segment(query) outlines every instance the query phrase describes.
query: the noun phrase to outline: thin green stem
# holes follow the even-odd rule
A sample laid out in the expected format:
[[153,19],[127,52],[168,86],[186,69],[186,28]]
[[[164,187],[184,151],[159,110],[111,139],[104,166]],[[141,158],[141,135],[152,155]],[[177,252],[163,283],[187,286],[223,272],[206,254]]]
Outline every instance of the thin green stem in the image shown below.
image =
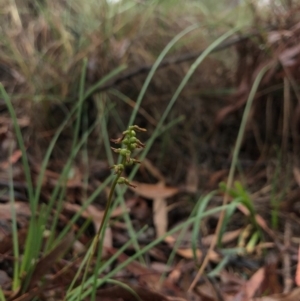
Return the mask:
[[[81,296],[84,284],[86,280],[88,271],[91,264],[92,259],[96,251],[97,246],[99,243],[104,226],[106,224],[106,220],[108,217],[109,210],[111,205],[115,189],[122,172],[120,171],[115,178],[112,185],[106,205],[103,218],[101,222],[100,226],[93,240],[92,245],[92,250],[89,256],[86,266],[83,278],[81,283],[81,287],[80,292],[77,300],[81,300]],[[125,158],[123,158],[123,162],[121,163],[125,164]]]
[[[95,237],[93,245],[93,250],[91,254],[92,257],[94,255],[96,250],[96,246],[98,243],[100,239],[102,230],[103,230],[106,220],[108,215],[109,209],[111,205],[114,193],[116,186],[121,175],[121,172],[119,172],[115,178],[112,185],[109,195],[108,200],[106,204],[104,215],[99,228]],[[125,161],[124,159],[122,160]],[[124,163],[126,162],[122,162]]]
[[144,148],[145,145],[138,139],[136,137],[136,132],[143,132],[147,130],[142,128],[141,128],[136,125],[132,126],[129,126],[127,130],[123,134],[121,138],[110,140],[116,144],[123,144],[124,148],[112,148],[113,151],[121,155],[122,159],[121,164],[115,165],[112,167],[114,170],[116,175],[111,188],[106,205],[103,217],[99,228],[88,251],[87,260],[83,277],[79,290],[78,299],[80,301],[81,299],[88,272],[91,265],[91,261],[95,254],[98,246],[97,258],[96,265],[94,271],[94,279],[92,289],[91,301],[95,300],[96,298],[97,281],[98,269],[100,266],[100,261],[102,256],[103,244],[103,239],[101,240],[102,235],[105,235],[104,231],[109,217],[112,202],[114,193],[116,189],[116,184],[125,184],[129,186],[133,186],[129,181],[129,180],[121,176],[126,165],[131,165],[141,162],[130,157],[133,150],[137,148]]

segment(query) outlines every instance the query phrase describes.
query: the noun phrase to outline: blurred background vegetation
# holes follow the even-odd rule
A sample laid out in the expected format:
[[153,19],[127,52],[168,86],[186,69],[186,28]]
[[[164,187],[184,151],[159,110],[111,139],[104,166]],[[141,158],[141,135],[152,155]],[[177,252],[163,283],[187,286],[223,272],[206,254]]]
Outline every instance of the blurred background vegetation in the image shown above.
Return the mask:
[[[152,153],[163,172],[171,169],[174,159],[190,160],[191,156],[198,163],[210,162],[212,166],[226,165],[230,159],[230,150],[234,145],[243,107],[243,101],[238,93],[244,93],[243,98],[249,92],[257,70],[264,62],[278,56],[277,50],[295,39],[291,30],[297,23],[298,5],[296,1],[271,1],[268,5],[261,1],[179,1],[175,0],[161,1],[58,1],[24,1],[13,0],[1,2],[0,80],[11,95],[19,117],[27,117],[26,135],[31,151],[41,158],[51,136],[78,99],[80,77],[84,58],[88,59],[85,82],[86,89],[96,84],[106,75],[120,66],[125,66],[123,71],[88,95],[84,103],[83,115],[87,127],[105,113],[111,135],[120,132],[128,122],[145,79],[160,53],[175,35],[192,25],[199,24],[198,28],[181,38],[167,54],[164,60],[168,63],[156,71],[143,98],[136,122],[150,129],[155,127],[172,96],[190,66],[206,47],[222,34],[235,27],[240,27],[234,41],[205,59],[185,86],[168,117],[168,122],[182,116],[186,119],[174,126],[157,141],[160,151]],[[272,92],[262,92],[264,97],[256,101],[257,111],[252,114],[247,136],[244,142],[250,159],[257,160],[266,147],[282,144],[284,77],[280,70],[264,88],[268,88]],[[105,158],[101,142],[101,131],[97,126],[89,142],[91,155],[98,158]],[[68,138],[72,133],[72,127],[63,136],[63,143],[57,145],[56,154],[60,156],[69,147]],[[184,171],[185,163],[177,169]],[[175,182],[181,177],[175,173]],[[82,123],[81,132],[86,131]],[[6,115],[3,107],[2,114]]]
[[[267,64],[273,64],[259,86],[250,112],[239,159],[240,174],[250,182],[246,185],[258,184],[257,177],[263,181],[271,181],[269,172],[260,174],[261,169],[275,171],[279,159],[285,174],[291,175],[293,164],[298,162],[299,139],[299,103],[298,78],[299,48],[297,44],[299,36],[299,4],[297,0],[257,1],[213,0],[199,1],[141,1],[134,0],[112,1],[66,1],[62,0],[48,1],[11,0],[1,2],[0,55],[0,81],[10,95],[22,128],[27,149],[37,163],[41,161],[53,135],[82,96],[83,108],[81,112],[79,134],[84,134],[91,125],[95,127],[89,137],[87,151],[91,162],[98,160],[107,160],[108,155],[103,142],[108,131],[110,137],[118,135],[127,125],[132,115],[137,111],[135,123],[148,129],[150,136],[159,123],[167,106],[171,108],[161,126],[169,127],[154,142],[150,158],[172,185],[179,185],[185,178],[187,166],[197,166],[200,189],[209,190],[215,188],[224,177],[230,165],[243,111],[253,84],[260,70]],[[68,157],[73,144],[74,125],[70,122],[58,140],[51,158],[55,161]],[[236,28],[235,34],[216,46],[198,67],[192,65],[208,46],[215,42],[219,36]],[[3,131],[2,140],[9,139],[14,136],[4,102],[2,102]],[[194,72],[173,100],[174,95],[191,68]],[[188,30],[164,53],[173,38]],[[4,159],[8,153],[7,143],[2,143],[2,155]],[[215,171],[221,172],[215,179]]]
[[[109,145],[109,137],[118,138],[130,122],[148,129],[148,145],[152,147],[146,157],[158,170],[147,173],[143,165],[136,177],[137,181],[151,184],[164,177],[166,185],[185,189],[177,191],[193,195],[182,196],[178,204],[185,209],[165,213],[170,226],[176,224],[179,216],[189,216],[195,201],[195,195],[210,192],[219,187],[219,183],[227,180],[235,149],[239,149],[235,179],[240,181],[231,192],[231,197],[245,204],[250,208],[252,223],[256,228],[256,210],[269,221],[271,216],[273,229],[282,229],[280,214],[295,212],[299,215],[300,177],[299,161],[300,101],[299,85],[300,49],[300,2],[296,0],[162,0],[122,0],[118,1],[98,0],[0,0],[0,81],[10,97],[0,97],[0,179],[8,180],[2,186],[7,188],[9,183],[20,180],[19,187],[14,187],[24,200],[29,195],[31,185],[34,209],[41,200],[50,205],[43,226],[47,228],[56,199],[80,206],[87,199],[92,202],[94,192],[110,174],[109,166],[114,162]],[[14,129],[14,121],[21,129],[29,164],[27,174],[14,166],[11,179],[8,175],[8,157],[18,161],[24,154],[20,153]],[[42,165],[46,151],[51,148],[51,141],[63,126],[47,164]],[[57,205],[56,222],[50,227],[53,233],[64,223],[58,219],[64,205]],[[27,262],[30,269],[34,259],[39,257],[44,233],[40,233],[40,244]],[[238,216],[233,219],[233,226],[240,226],[245,221]],[[6,103],[12,104],[17,118],[13,119]],[[212,234],[216,225],[217,218],[207,227]],[[99,197],[97,205],[103,208],[105,195]],[[237,207],[232,207],[225,224],[231,219]],[[55,234],[44,249],[50,251]],[[41,169],[50,178],[44,183]],[[30,233],[34,233],[35,221],[31,221]],[[182,203],[192,199],[189,209]],[[84,183],[90,185],[87,197]],[[56,179],[63,169],[63,180]],[[245,189],[255,193],[251,199]],[[127,216],[126,229],[132,227]],[[248,121],[242,126],[243,115]],[[33,179],[33,186],[29,182],[29,174]],[[148,209],[153,206],[144,201]],[[70,114],[77,108],[77,114]],[[93,176],[97,181],[91,184]],[[216,205],[222,205],[219,198]]]

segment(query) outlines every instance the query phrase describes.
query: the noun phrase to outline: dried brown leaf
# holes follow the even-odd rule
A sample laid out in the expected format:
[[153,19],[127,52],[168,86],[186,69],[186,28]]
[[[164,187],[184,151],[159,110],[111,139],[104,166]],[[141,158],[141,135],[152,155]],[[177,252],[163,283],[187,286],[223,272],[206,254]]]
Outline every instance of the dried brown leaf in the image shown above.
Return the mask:
[[[234,240],[239,237],[239,236],[243,229],[237,229],[239,230],[229,231],[223,234],[222,239],[222,244],[225,244],[230,242]],[[209,246],[215,239],[215,234],[213,234],[202,238],[202,242],[204,246]]]
[[[157,197],[153,199],[153,219],[156,231],[156,236],[159,237],[163,236],[166,232],[168,223],[167,204],[165,199],[160,197]],[[164,184],[160,182],[159,186],[164,186]]]
[[251,301],[299,301],[300,292],[300,288],[295,288],[294,290],[289,293],[283,294],[276,294],[259,298],[253,298],[249,300]]
[[278,273],[277,273],[279,257],[272,252],[269,252],[265,258],[266,262],[265,267],[265,274],[264,281],[261,286],[262,287],[261,291],[263,292],[268,290],[269,294],[274,294],[281,293],[283,290],[281,283],[281,281],[279,281]]
[[130,188],[132,191],[139,195],[148,199],[163,198],[167,198],[171,197],[175,195],[179,192],[179,188],[173,187],[162,186],[158,183],[159,184],[148,184],[144,183],[132,182],[133,185],[138,186],[135,188]]
[[267,39],[268,43],[272,44],[277,42],[284,38],[289,37],[291,37],[293,35],[292,31],[288,30],[277,30],[275,31],[270,31],[267,35]]
[[286,66],[290,66],[294,65],[296,61],[295,61],[294,57],[300,53],[300,44],[299,46],[298,44],[294,46],[286,49],[279,55],[279,59],[280,59],[282,65]]
[[[194,258],[194,254],[192,249],[190,248],[178,248],[176,251],[176,253],[184,258],[188,259],[192,259]],[[215,251],[211,251],[208,256],[209,256],[209,259],[214,262],[219,262],[220,258],[220,257]],[[172,248],[176,240],[175,239],[173,236],[167,236],[164,240],[166,243],[170,245]],[[203,254],[202,253],[198,248],[196,251],[196,255],[198,259],[201,259]]]
[[8,168],[10,164],[14,164],[22,157],[22,153],[21,150],[15,150],[8,160],[0,164],[0,168],[5,169],[7,169]]
[[299,187],[300,185],[300,169],[298,167],[294,167],[293,170],[294,177],[298,185]]
[[218,299],[214,290],[212,286],[206,282],[202,284],[197,286],[195,289],[196,293],[201,297],[201,301],[217,301]]
[[297,265],[295,278],[295,282],[297,286],[300,286],[300,246],[298,249],[298,261]]
[[198,189],[198,174],[197,167],[195,164],[191,164],[193,165],[190,165],[187,171],[186,181],[185,190],[190,193],[196,193]]
[[[29,204],[27,203],[17,201],[15,202],[14,203],[14,209],[17,215],[21,215],[27,217],[29,217],[31,214],[29,207]],[[0,204],[0,220],[11,220],[11,216],[12,214],[11,210],[12,208],[10,203],[6,203],[4,204]]]
[[262,284],[265,277],[265,268],[263,267],[259,269],[258,269],[247,282],[246,281],[245,287],[247,298],[251,298],[255,295],[256,291],[260,288],[261,284]]

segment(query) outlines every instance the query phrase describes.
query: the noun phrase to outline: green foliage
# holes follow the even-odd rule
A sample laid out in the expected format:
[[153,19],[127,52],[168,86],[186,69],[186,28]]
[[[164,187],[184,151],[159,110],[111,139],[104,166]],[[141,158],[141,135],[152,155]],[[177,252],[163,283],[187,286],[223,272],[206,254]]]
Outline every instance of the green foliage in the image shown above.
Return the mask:
[[251,245],[258,240],[263,238],[262,232],[256,220],[256,214],[255,209],[253,205],[253,202],[245,188],[244,188],[240,182],[235,182],[233,188],[227,189],[226,184],[224,183],[220,183],[220,189],[225,193],[231,195],[232,199],[226,211],[225,215],[219,235],[218,240],[218,245],[221,246],[221,241],[222,237],[225,232],[228,225],[233,215],[236,210],[238,205],[243,205],[249,212],[249,220],[250,224],[255,230],[254,237],[252,237],[252,242],[250,242]]
[[[26,292],[30,283],[33,274],[39,261],[40,254],[43,250],[45,255],[51,253],[68,232],[86,208],[104,188],[108,181],[98,189],[95,192],[85,203],[82,208],[60,234],[56,239],[55,236],[59,215],[63,207],[63,202],[66,191],[66,183],[68,179],[68,175],[72,166],[73,161],[94,127],[93,125],[82,137],[78,143],[79,129],[79,124],[82,104],[91,91],[92,87],[85,93],[82,80],[80,91],[79,101],[70,112],[63,123],[59,127],[52,139],[45,155],[37,181],[34,186],[32,180],[25,146],[14,108],[10,97],[6,92],[2,84],[0,84],[0,91],[4,99],[13,122],[17,138],[18,144],[22,152],[22,160],[28,191],[28,196],[31,212],[31,216],[21,265],[18,260],[15,261],[14,274],[14,283],[13,288],[15,292],[21,287],[22,293]],[[77,114],[74,138],[72,152],[64,167],[57,184],[54,189],[47,205],[41,205],[44,207],[39,209],[39,200],[44,178],[45,172],[55,145],[60,135],[75,113]],[[14,254],[16,258],[20,258],[19,246],[18,248],[16,220],[13,213],[13,230]],[[44,233],[49,223],[51,224],[50,235],[43,249],[42,242],[44,238]],[[11,179],[10,192],[10,199],[13,208],[14,201],[13,186]],[[101,80],[103,83],[119,71],[116,70]],[[56,205],[55,216],[51,216],[55,204]],[[84,64],[83,73],[85,69],[86,64]]]

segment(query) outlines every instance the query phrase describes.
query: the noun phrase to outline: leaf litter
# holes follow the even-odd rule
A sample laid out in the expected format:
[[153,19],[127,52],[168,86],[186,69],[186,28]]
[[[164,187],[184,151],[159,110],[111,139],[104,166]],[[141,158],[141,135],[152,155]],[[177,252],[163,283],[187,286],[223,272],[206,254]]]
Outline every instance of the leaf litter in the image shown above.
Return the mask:
[[[253,227],[247,227],[252,214],[246,206],[239,204],[232,212],[232,219],[224,230],[218,246],[209,253],[209,265],[193,291],[188,294],[187,290],[216,236],[213,232],[220,213],[215,213],[200,222],[195,250],[192,244],[192,226],[188,227],[182,239],[177,231],[169,236],[167,232],[186,221],[191,210],[187,205],[199,193],[205,195],[208,190],[216,189],[218,184],[227,177],[230,151],[224,156],[222,152],[222,136],[226,137],[225,146],[233,135],[222,132],[228,122],[232,130],[232,121],[244,106],[256,75],[263,66],[271,61],[276,61],[281,67],[272,68],[263,80],[262,85],[256,96],[248,131],[249,141],[245,137],[245,153],[250,152],[250,163],[241,158],[241,167],[245,172],[244,185],[259,193],[259,197],[270,199],[269,192],[275,199],[281,194],[270,185],[267,192],[259,187],[261,181],[273,182],[269,177],[275,173],[271,161],[260,165],[259,160],[268,157],[268,152],[264,153],[270,146],[261,139],[274,140],[282,130],[277,122],[284,118],[275,110],[265,110],[265,106],[277,101],[277,96],[267,91],[281,84],[282,79],[288,80],[297,99],[297,88],[293,84],[298,78],[299,57],[300,49],[296,42],[299,35],[299,23],[295,22],[287,28],[273,29],[265,34],[246,39],[236,45],[236,53],[238,57],[236,90],[223,100],[223,107],[215,111],[213,129],[208,126],[213,118],[201,125],[215,133],[221,128],[220,135],[216,134],[205,153],[207,162],[212,161],[212,169],[189,162],[185,165],[184,156],[178,158],[178,166],[185,167],[181,172],[161,165],[162,172],[149,159],[143,162],[138,180],[132,184],[138,187],[125,194],[126,208],[118,205],[113,211],[105,237],[103,258],[109,259],[130,239],[124,215],[128,213],[135,231],[148,224],[148,230],[137,239],[141,248],[162,237],[161,241],[146,252],[143,263],[134,260],[113,277],[129,286],[143,300],[208,300],[213,301],[225,300],[290,301],[299,300],[299,230],[299,211],[296,206],[299,200],[299,167],[294,162],[290,189],[295,195],[285,208],[274,205],[260,211],[260,204],[256,204],[254,219],[263,232],[263,239],[256,241]],[[59,221],[56,236],[77,213],[81,218],[71,227],[72,231],[49,253],[39,254],[39,260],[35,262],[31,281],[26,289],[12,292],[12,270],[13,262],[21,259],[12,257],[13,239],[11,231],[12,215],[12,205],[17,218],[18,239],[20,250],[24,248],[28,224],[31,214],[27,199],[27,189],[22,167],[20,163],[22,156],[11,130],[11,119],[3,116],[0,120],[1,161],[0,165],[1,173],[0,236],[0,284],[8,300],[31,300],[37,296],[42,300],[59,300],[78,269],[87,245],[100,225],[104,214],[105,194],[97,197],[94,203],[81,210],[86,200],[107,176],[107,168],[102,165],[92,166],[90,177],[86,184],[80,164],[75,163],[65,183],[59,184],[67,191],[62,210],[58,216]],[[57,187],[63,161],[52,159],[44,175],[40,204],[49,202],[53,188]],[[107,286],[96,291],[98,300],[133,300],[132,294],[123,287],[115,285]],[[277,209],[280,220],[290,220],[294,228],[290,237],[291,244],[286,244],[279,229],[270,225],[270,211]],[[110,41],[113,55],[119,60],[131,51],[128,39],[118,41],[114,38]],[[288,127],[294,137],[299,121],[299,98],[290,103]],[[287,292],[283,293],[283,256],[289,262],[292,284]],[[13,169],[15,202],[9,205],[9,181],[7,175],[11,164]],[[142,108],[141,115],[148,117],[150,124],[157,124],[152,102],[148,108]],[[133,244],[117,258],[115,265],[128,260],[135,250]],[[41,167],[38,159],[30,156],[31,173],[35,176],[39,174]],[[14,82],[20,84],[27,80],[11,65]],[[221,192],[210,200],[208,209],[217,208],[220,204]],[[31,126],[29,117],[16,119],[22,129]],[[89,219],[92,223],[80,236],[75,238],[82,224]],[[89,63],[89,72],[97,69],[97,55]],[[268,131],[262,133],[258,125],[261,120],[265,120]],[[264,254],[272,251],[277,255],[270,260]],[[255,155],[257,151],[255,146],[262,147],[261,158]],[[189,152],[185,136],[182,151]],[[114,268],[112,264],[100,277]],[[198,177],[205,174],[203,183]],[[253,194],[254,204],[259,199]],[[279,178],[283,184],[285,175]],[[8,145],[13,149],[10,156]],[[145,51],[139,50],[141,58]],[[268,52],[261,51],[268,46]],[[47,32],[45,23],[42,29]],[[205,144],[200,138],[201,146]],[[191,122],[193,129],[196,124]]]

